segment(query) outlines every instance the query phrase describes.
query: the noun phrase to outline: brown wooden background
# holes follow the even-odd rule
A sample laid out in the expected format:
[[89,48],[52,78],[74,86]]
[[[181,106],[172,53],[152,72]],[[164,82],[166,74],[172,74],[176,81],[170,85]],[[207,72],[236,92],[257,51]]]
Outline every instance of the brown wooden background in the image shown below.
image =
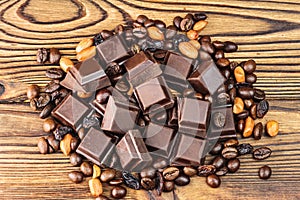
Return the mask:
[[[230,40],[239,43],[239,52],[230,55],[231,58],[240,61],[254,58],[258,64],[258,74],[259,79],[256,86],[267,91],[267,97],[270,101],[271,110],[264,120],[273,119],[280,121],[280,135],[275,138],[264,137],[258,143],[252,139],[243,139],[242,142],[249,142],[256,147],[266,145],[274,150],[273,156],[267,160],[256,162],[249,155],[241,158],[241,169],[235,174],[222,177],[222,186],[217,189],[212,189],[205,185],[205,178],[193,178],[190,186],[178,187],[174,193],[164,194],[163,199],[197,200],[204,199],[300,199],[300,193],[300,42],[300,2],[296,0],[189,0],[82,0],[0,0],[0,82],[6,88],[0,99],[0,199],[90,199],[87,182],[76,185],[67,180],[67,172],[73,170],[66,157],[61,154],[41,155],[37,152],[36,142],[39,136],[46,135],[41,131],[42,120],[38,119],[38,114],[30,110],[28,103],[24,103],[26,87],[33,83],[44,85],[49,81],[43,76],[46,69],[53,66],[47,65],[38,65],[35,61],[36,49],[42,47],[58,47],[65,56],[69,56],[74,59],[74,48],[77,42],[86,37],[91,36],[106,28],[111,28],[118,24],[142,14],[171,23],[173,17],[177,15],[184,16],[187,12],[204,11],[209,15],[208,20],[209,24],[203,33],[212,35],[214,39],[225,41]],[[271,165],[274,173],[269,181],[258,180],[257,173],[258,168],[265,164]],[[127,199],[145,200],[149,198],[146,191],[130,191]],[[2,94],[3,87],[0,88]]]

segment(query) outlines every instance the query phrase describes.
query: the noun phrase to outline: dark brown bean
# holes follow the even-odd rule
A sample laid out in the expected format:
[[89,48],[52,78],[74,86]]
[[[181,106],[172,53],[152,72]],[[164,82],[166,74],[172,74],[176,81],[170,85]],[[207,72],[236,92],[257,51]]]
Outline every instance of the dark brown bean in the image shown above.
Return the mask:
[[122,24],[120,24],[116,26],[114,30],[114,31],[116,34],[120,34],[124,33],[125,28],[124,27]]
[[243,155],[252,153],[253,148],[251,144],[247,143],[244,143],[239,145],[238,144],[237,148],[239,155]]
[[155,181],[151,180],[153,179],[147,178],[142,178],[141,180],[141,184],[144,189],[148,190],[152,190],[154,189],[156,185],[155,186]]
[[144,26],[147,28],[155,25],[154,21],[151,19],[149,19],[144,22]]
[[222,75],[227,79],[229,79],[231,75],[231,73],[229,69],[223,69],[225,70],[221,70]]
[[203,20],[207,19],[207,15],[206,14],[202,12],[199,12],[194,14],[194,19],[197,21]]
[[208,185],[213,188],[216,188],[220,186],[221,182],[220,178],[216,175],[214,174],[207,176],[206,181],[207,185]]
[[216,171],[215,175],[219,176],[223,176],[227,174],[229,170],[228,169],[227,167],[222,167],[222,168],[217,171]]
[[92,176],[93,172],[93,168],[91,164],[90,163],[85,161],[86,162],[83,162],[80,166],[80,171],[86,176]]
[[254,103],[253,99],[244,99],[244,104],[247,109],[250,109],[251,107]]
[[196,175],[197,174],[197,170],[195,168],[188,166],[184,167],[183,170],[184,174],[191,177]]
[[163,187],[163,191],[166,192],[170,192],[174,190],[175,186],[174,182],[172,181],[165,181]]
[[48,136],[47,139],[49,146],[53,151],[53,152],[57,152],[60,148],[60,142],[57,140],[56,140],[54,135],[52,134]]
[[37,145],[40,153],[42,154],[46,154],[48,153],[49,145],[45,137],[41,137],[40,139],[39,137],[38,143]]
[[105,40],[111,37],[112,35],[113,37],[113,32],[108,30],[102,30],[100,33],[100,34],[104,40]]
[[148,17],[144,15],[139,15],[136,20],[138,23],[143,24],[147,19],[148,21]]
[[272,171],[270,167],[266,165],[263,166],[259,169],[258,174],[260,179],[269,179],[272,173]]
[[174,181],[175,184],[179,186],[184,186],[189,184],[190,182],[190,177],[186,175],[182,174],[178,176]]
[[227,164],[227,169],[228,167],[229,172],[234,173],[240,168],[240,161],[237,157],[236,159],[229,160]]
[[32,84],[34,85],[30,85],[27,90],[27,96],[29,100],[31,100],[39,96],[40,89],[38,85]]
[[214,54],[215,50],[214,46],[209,42],[204,42],[202,43],[201,44],[201,49],[206,52],[210,54]]
[[265,100],[261,101],[257,104],[256,114],[257,118],[263,118],[267,113],[269,109],[269,103]]
[[107,169],[103,171],[102,172],[100,176],[100,180],[103,182],[108,182],[114,179],[116,174],[116,171],[113,169]]
[[221,156],[216,156],[212,162],[212,166],[213,165],[218,169],[222,168],[225,164],[226,162],[226,160]]
[[166,25],[163,21],[159,20],[154,20],[155,26],[160,29],[166,29]]
[[236,117],[238,120],[245,119],[249,116],[249,111],[245,110],[240,113],[236,115]]
[[224,42],[225,47],[224,48],[224,52],[228,53],[235,52],[237,51],[238,47],[235,43],[229,41],[225,41],[227,42]]
[[225,46],[224,42],[218,41],[213,41],[212,43],[215,48],[221,50],[223,50]]
[[46,48],[40,48],[37,50],[36,59],[38,63],[45,63],[48,59],[48,52]]
[[45,120],[43,124],[43,129],[46,133],[50,133],[52,131],[56,128],[56,124],[54,120],[50,118],[49,118]]
[[144,169],[140,172],[141,179],[142,178],[151,178],[151,179],[155,178],[156,173],[156,169],[152,168],[153,167],[149,167]]
[[164,184],[163,176],[162,175],[160,172],[157,172],[156,185],[156,190],[159,196],[160,195],[161,195],[163,190]]
[[113,198],[120,199],[125,197],[127,193],[127,192],[126,188],[125,188],[121,186],[118,186],[114,187],[111,191],[111,195]]
[[257,123],[254,127],[253,134],[255,140],[260,140],[262,136],[263,132],[263,126],[262,122]]
[[237,157],[238,156],[238,152],[236,148],[232,147],[227,147],[223,149],[222,152],[222,156],[226,159],[233,159]]
[[71,181],[75,183],[81,183],[83,181],[84,177],[82,173],[78,171],[74,171],[70,172],[68,176]]
[[76,150],[80,143],[80,141],[77,137],[73,137],[71,141],[71,145],[70,143],[71,147],[71,150],[74,151]]
[[110,185],[121,185],[123,183],[123,179],[121,178],[116,178],[118,179],[114,179],[110,181],[109,182]]
[[52,81],[48,83],[45,88],[45,92],[48,93],[52,93],[60,88],[60,85],[54,81]]
[[254,97],[253,97],[255,101],[261,101],[265,99],[265,92],[262,90],[255,88],[254,91]]
[[253,73],[256,69],[256,64],[254,60],[249,60],[245,62],[243,66],[244,71],[249,74]]
[[260,147],[262,148],[255,149],[253,152],[253,158],[257,160],[263,160],[267,158],[271,155],[272,152],[270,148],[266,147]]
[[198,167],[198,171],[197,175],[200,176],[207,176],[215,173],[216,171],[216,166],[214,165],[203,165]]
[[214,58],[217,60],[225,57],[224,52],[221,50],[217,50],[214,55]]
[[246,77],[246,82],[252,84],[256,83],[257,79],[257,76],[254,74],[247,74]]
[[173,20],[173,25],[178,29],[180,29],[180,25],[182,20],[182,17],[178,16],[176,16]]
[[224,147],[236,147],[239,143],[240,142],[236,139],[230,139],[224,142]]
[[216,155],[220,154],[223,148],[223,145],[220,143],[216,143],[210,152],[210,154],[215,155]]
[[105,196],[101,195],[94,200],[109,200],[109,198]]
[[239,133],[243,133],[245,126],[245,120],[241,119],[242,120],[239,120],[237,124],[236,131]]
[[61,55],[58,49],[56,48],[50,48],[49,59],[50,63],[53,64],[58,64],[60,60],[61,56]]
[[147,35],[147,29],[144,27],[139,27],[135,28],[132,30],[133,34],[135,37],[140,39],[146,37]]
[[230,62],[227,58],[221,58],[219,60],[218,58],[216,65],[217,63],[217,66],[221,67],[219,68],[224,68],[229,66]]
[[252,99],[254,96],[254,92],[253,88],[247,87],[241,87],[238,89],[238,93],[239,97],[241,97],[243,99]]
[[233,103],[235,98],[236,98],[237,94],[236,88],[232,88],[231,90],[230,88],[229,94],[231,102]]
[[194,24],[195,23],[192,15],[190,14],[188,14],[181,20],[180,25],[180,30],[184,31],[188,31],[192,29]]
[[170,181],[174,180],[178,177],[180,172],[178,168],[174,167],[169,167],[165,169],[164,168],[163,175],[164,179]]
[[76,153],[72,153],[70,156],[70,162],[72,166],[77,166],[81,165],[82,161],[82,157],[80,155]]
[[250,107],[250,116],[255,120],[257,117],[257,106],[258,105],[254,104]]
[[53,103],[49,103],[51,104],[46,105],[41,112],[39,116],[41,119],[44,119],[50,116],[51,113],[54,108],[54,104]]
[[48,69],[46,72],[46,76],[51,79],[59,80],[63,78],[64,76],[64,71],[58,68],[50,68],[52,69]]

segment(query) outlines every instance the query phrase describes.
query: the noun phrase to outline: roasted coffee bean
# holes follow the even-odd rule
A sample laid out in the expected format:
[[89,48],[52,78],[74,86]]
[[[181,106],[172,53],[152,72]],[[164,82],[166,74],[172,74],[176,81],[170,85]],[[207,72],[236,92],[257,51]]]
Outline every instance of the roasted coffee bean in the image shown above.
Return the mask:
[[223,69],[225,70],[221,70],[222,75],[227,79],[229,79],[231,75],[231,73],[229,69]]
[[236,68],[235,66],[234,72],[234,76],[237,83],[244,83],[245,81],[245,73],[242,67],[238,66]]
[[216,112],[215,114],[214,112],[213,119],[213,123],[215,127],[219,128],[223,128],[225,126],[226,120],[226,115],[225,117],[224,113],[220,112]]
[[253,88],[247,87],[241,87],[239,88],[238,89],[238,93],[239,97],[241,97],[243,99],[252,99],[254,96],[254,92]]
[[235,43],[229,41],[225,41],[227,42],[224,42],[225,47],[224,48],[224,52],[228,53],[235,52],[237,51],[238,47]]
[[[186,37],[187,36],[182,34],[178,34],[174,36],[173,40],[174,48],[177,49],[178,49],[179,44],[182,42],[187,42],[190,40]],[[192,46],[195,48],[193,45]]]
[[58,64],[60,60],[61,56],[61,55],[58,49],[56,48],[50,48],[49,59],[50,63],[53,64]]
[[236,127],[236,131],[239,133],[243,133],[245,126],[245,120],[241,119],[242,120],[239,120]]
[[69,156],[72,150],[71,149],[71,144],[72,138],[73,138],[71,134],[66,134],[68,135],[65,135],[63,139],[60,142],[60,149],[64,155]]
[[164,184],[163,175],[159,172],[157,172],[156,179],[156,190],[159,196],[160,195],[161,195],[163,190]]
[[197,174],[197,170],[195,168],[188,166],[187,166],[183,168],[183,173],[188,176],[191,177],[196,175]]
[[266,132],[267,132],[269,136],[274,137],[277,135],[278,135],[279,129],[279,124],[278,122],[274,120],[271,120],[267,122],[266,127]]
[[231,61],[229,67],[229,68],[233,73],[234,71],[234,70],[237,66],[238,68],[239,63],[235,61]]
[[207,15],[206,14],[202,12],[199,12],[194,14],[194,18],[196,21],[203,20],[207,19]]
[[228,94],[224,92],[221,93],[217,95],[217,100],[216,100],[218,105],[225,105],[229,103],[230,103],[230,98],[229,94]]
[[139,15],[136,20],[138,23],[143,24],[147,19],[148,21],[148,17],[144,15]]
[[230,139],[224,142],[224,147],[236,147],[239,143],[240,142],[236,139]]
[[46,48],[40,48],[37,50],[36,59],[38,63],[45,63],[48,59],[48,52]]
[[156,185],[155,186],[155,181],[149,178],[142,178],[141,180],[141,184],[144,189],[148,190],[152,190],[154,189]]
[[255,101],[261,101],[265,99],[265,92],[262,90],[258,89],[254,89],[254,97],[253,97]]
[[243,133],[243,137],[250,137],[252,135],[254,127],[255,123],[254,125],[254,120],[249,116],[245,121],[245,125]]
[[164,168],[163,175],[164,179],[170,181],[174,180],[178,177],[180,172],[178,168],[174,167],[169,167],[165,169]]
[[140,181],[129,172],[125,171],[123,171],[122,174],[123,179],[126,186],[133,189],[138,190],[140,189]]
[[99,45],[100,44],[104,41],[104,38],[100,35],[102,34],[98,34],[94,36],[93,41],[95,46]]
[[233,112],[234,114],[238,114],[244,111],[244,103],[243,101],[240,97],[236,97],[234,100],[233,108]]
[[78,166],[82,164],[82,158],[79,154],[75,153],[72,153],[70,156],[70,162],[72,166]]
[[126,188],[125,188],[121,186],[118,186],[114,187],[111,191],[111,195],[113,198],[120,199],[124,198],[126,196],[127,192]]
[[249,111],[245,110],[242,111],[242,112],[236,115],[236,117],[238,120],[245,119],[249,116]]
[[207,35],[203,35],[205,36],[200,37],[199,41],[201,45],[206,42],[211,43],[211,37]]
[[63,78],[64,77],[64,73],[61,69],[55,68],[50,68],[52,69],[48,69],[46,72],[46,75],[48,78],[58,80]]
[[72,137],[70,145],[72,146],[70,146],[72,151],[75,151],[79,145],[80,144],[80,140],[76,137]]
[[101,195],[94,200],[109,200],[109,198],[103,195]]
[[217,156],[213,159],[212,164],[213,165],[218,169],[222,168],[225,164],[226,162],[226,160],[221,156]]
[[86,162],[83,162],[80,166],[80,171],[86,176],[92,176],[93,172],[93,168],[91,164],[90,163],[85,161]]
[[166,27],[166,25],[163,21],[159,20],[154,20],[154,23],[157,28],[161,29],[165,29]]
[[254,104],[250,107],[250,116],[255,120],[257,117],[257,106],[258,105]]
[[52,93],[60,88],[60,85],[54,81],[52,81],[48,83],[45,88],[45,92],[48,93]]
[[156,174],[156,169],[152,168],[153,167],[149,167],[144,169],[140,172],[141,179],[142,178],[149,178],[151,179],[155,178]]
[[99,197],[103,192],[103,188],[102,184],[99,179],[95,178],[91,178],[93,179],[90,179],[88,183],[89,183],[89,187],[91,195],[94,197]]
[[36,103],[36,104],[38,108],[42,108],[45,107],[49,102],[50,104],[51,98],[52,97],[48,94],[43,93],[37,98]]
[[121,185],[123,182],[123,178],[116,178],[118,179],[114,179],[108,182],[110,183],[108,184],[116,186],[117,185]]
[[87,48],[91,47],[93,44],[93,39],[91,38],[84,38],[84,39],[80,41],[76,47],[76,53],[78,53]]
[[39,86],[34,84],[32,85],[30,85],[27,90],[27,96],[29,100],[31,100],[39,96],[40,90]]
[[49,145],[46,139],[44,138],[46,137],[41,137],[40,139],[39,137],[38,143],[37,145],[40,153],[42,154],[46,154],[48,153]]
[[229,90],[230,101],[233,102],[234,102],[235,99],[237,95],[236,88],[233,88]]
[[[224,52],[221,50],[217,50],[215,53],[214,58],[217,60],[221,59],[225,57]],[[230,71],[229,70],[229,72],[230,72]]]
[[209,42],[205,42],[201,43],[201,49],[206,52],[210,54],[214,54],[215,53],[215,49],[213,45]]
[[175,184],[179,186],[184,186],[189,184],[190,182],[190,177],[186,175],[182,174],[178,176],[174,181]]
[[227,164],[227,165],[229,172],[234,173],[240,168],[240,161],[237,157],[236,159],[229,160]]
[[226,58],[221,58],[219,59],[218,59],[216,63],[218,67],[223,68],[228,67],[230,63],[230,61]]
[[225,147],[222,151],[222,156],[226,159],[233,159],[237,157],[238,156],[238,152],[236,148],[232,147]]
[[220,154],[223,148],[223,145],[220,143],[216,143],[212,149],[209,153],[213,155],[217,155]]
[[228,169],[227,167],[222,167],[222,168],[217,171],[216,171],[215,175],[219,176],[223,176],[227,174],[229,170]]
[[198,171],[197,175],[200,176],[207,176],[215,173],[217,168],[216,167],[215,165],[203,165],[198,167]]
[[197,31],[193,30],[189,30],[186,34],[189,39],[192,40],[196,40],[197,39],[199,35]]
[[255,149],[253,152],[253,158],[257,160],[263,160],[267,158],[271,155],[272,152],[270,148],[266,147],[260,147],[262,148]]
[[125,28],[124,27],[122,24],[120,24],[116,26],[114,30],[115,33],[120,35],[120,34],[124,33]]
[[84,49],[78,53],[77,53],[76,57],[79,62],[81,62],[93,57],[96,56],[96,48],[95,46],[91,46],[89,47],[85,49]]
[[163,191],[166,192],[170,192],[174,190],[175,186],[174,182],[172,181],[165,181],[163,185]]
[[50,116],[51,113],[54,108],[54,104],[53,103],[49,103],[51,104],[46,105],[41,112],[39,116],[41,119],[44,119]]
[[80,128],[77,133],[79,138],[82,140],[83,140],[84,136],[85,138],[86,132],[84,128]]
[[191,15],[187,15],[186,17],[181,20],[180,25],[180,30],[183,31],[188,31],[192,29],[194,24],[194,21],[192,16]]
[[163,61],[165,59],[167,52],[168,51],[162,50],[158,50],[154,52],[153,57],[158,60]]
[[165,38],[168,40],[173,38],[177,33],[177,28],[173,25],[169,25],[171,26],[168,26],[165,32]]
[[135,37],[140,39],[146,37],[147,35],[147,29],[144,27],[137,27],[139,28],[135,28],[132,30],[133,34]]
[[269,179],[272,173],[272,171],[270,167],[266,165],[265,165],[261,167],[258,172],[258,175],[260,179]]
[[243,66],[244,69],[246,73],[250,74],[254,72],[256,69],[256,64],[254,60],[249,60],[245,62]]
[[251,107],[254,103],[253,99],[244,99],[244,104],[247,109],[250,109]]
[[106,66],[105,72],[108,76],[113,77],[111,76],[115,76],[122,73],[123,70],[122,69],[118,63],[112,62],[110,63]]
[[52,134],[48,136],[47,139],[49,146],[53,151],[53,152],[57,152],[59,150],[60,146],[60,142],[57,140],[55,138],[53,134]]
[[34,111],[36,111],[38,109],[36,104],[36,100],[38,99],[35,98],[33,99],[31,99],[30,102],[30,108]]
[[113,37],[113,32],[108,30],[102,30],[100,33],[103,39],[105,40],[111,37],[112,35]]
[[115,177],[116,171],[113,169],[107,169],[103,171],[100,176],[100,180],[103,182],[108,182],[114,179]]
[[78,171],[74,171],[70,172],[68,176],[71,181],[75,183],[81,183],[83,181],[84,177],[82,173]]
[[155,25],[154,20],[150,19],[149,19],[144,22],[144,26],[147,28]]
[[61,69],[65,72],[68,72],[73,66],[74,68],[74,64],[72,60],[68,58],[64,57],[60,58],[59,64]]
[[254,139],[256,140],[260,140],[262,136],[263,132],[263,126],[262,122],[257,123],[254,127],[253,134]]
[[[235,82],[233,78],[231,76],[225,83],[225,85],[227,89],[227,91],[229,91],[234,88],[236,89],[235,86]],[[236,95],[236,90],[235,93]],[[231,94],[230,95],[231,97]]]
[[43,124],[43,129],[46,133],[50,133],[52,131],[56,128],[56,124],[54,120],[50,118],[49,118],[45,120]]
[[237,148],[239,155],[243,155],[252,153],[253,149],[252,145],[248,143],[244,143],[239,145],[238,144]]
[[69,133],[72,133],[73,131],[73,129],[67,126],[61,126],[57,127],[53,133],[55,137],[55,139],[60,141],[61,140],[62,140],[65,135]]
[[216,188],[220,186],[221,182],[220,178],[216,175],[214,174],[207,176],[206,181],[207,185],[208,185],[213,188]]
[[257,79],[257,76],[254,74],[247,74],[246,77],[246,82],[252,84],[256,83]]
[[269,109],[269,105],[268,101],[264,100],[262,101],[261,101],[257,104],[257,108],[256,112],[257,110],[256,114],[257,118],[263,118],[267,113]]

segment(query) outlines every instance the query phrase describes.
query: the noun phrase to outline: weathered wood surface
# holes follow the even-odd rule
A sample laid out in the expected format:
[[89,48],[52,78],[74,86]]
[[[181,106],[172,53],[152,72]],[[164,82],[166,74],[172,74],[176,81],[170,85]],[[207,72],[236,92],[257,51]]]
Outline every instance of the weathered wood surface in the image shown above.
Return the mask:
[[[242,139],[243,142],[249,142],[256,147],[266,145],[274,150],[273,156],[267,160],[256,162],[249,156],[241,157],[241,169],[235,174],[222,177],[222,186],[217,189],[212,189],[205,185],[205,178],[193,178],[191,184],[185,187],[177,187],[175,193],[164,194],[163,199],[197,200],[202,199],[300,199],[300,193],[300,51],[300,3],[296,0],[286,0],[282,1],[274,0],[231,0],[205,1],[190,0],[186,1],[164,0],[55,0],[51,1],[43,0],[0,0],[0,83],[6,88],[0,99],[0,199],[90,199],[87,182],[76,185],[68,181],[66,173],[76,168],[71,167],[66,157],[61,154],[42,155],[38,154],[36,146],[37,138],[45,134],[41,130],[42,121],[38,117],[37,113],[31,111],[26,102],[24,104],[26,86],[33,83],[44,85],[49,81],[44,75],[44,71],[53,66],[49,65],[38,65],[35,61],[36,49],[40,47],[58,47],[64,55],[75,58],[74,48],[77,42],[86,37],[94,35],[103,29],[109,29],[118,24],[142,14],[171,23],[172,18],[177,15],[184,16],[187,12],[204,11],[209,15],[209,24],[202,34],[212,35],[215,40],[231,40],[239,43],[239,52],[230,55],[231,59],[240,60],[255,59],[258,64],[257,74],[259,78],[256,86],[266,91],[271,106],[271,110],[264,120],[273,119],[280,121],[280,135],[275,138],[264,137],[258,142],[251,139]],[[257,169],[264,164],[272,166],[273,172],[271,179],[264,181],[257,178]],[[150,198],[146,191],[130,191],[127,199],[136,199],[141,200]]]

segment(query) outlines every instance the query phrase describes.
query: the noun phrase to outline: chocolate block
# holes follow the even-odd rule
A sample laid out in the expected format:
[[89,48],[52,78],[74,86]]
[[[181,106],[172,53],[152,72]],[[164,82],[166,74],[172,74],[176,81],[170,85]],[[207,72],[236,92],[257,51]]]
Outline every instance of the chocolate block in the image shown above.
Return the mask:
[[103,61],[107,64],[111,63],[112,62],[119,62],[123,61],[129,57],[130,57],[130,51],[129,49],[125,44],[121,36],[116,35],[109,38],[102,43],[101,42],[98,46],[97,44],[97,50],[98,54]]
[[175,130],[171,128],[164,126],[152,123],[150,123],[146,128],[144,132],[145,142],[146,145],[151,153],[151,154],[167,158],[169,158],[170,154],[172,151],[174,142]]
[[125,102],[121,101],[113,96],[110,96],[107,104],[102,122],[101,128],[104,130],[109,131],[116,133],[123,134],[132,129],[135,127],[139,111],[139,108],[137,107],[133,104],[129,102]]
[[197,69],[193,72],[192,73],[188,79],[188,80],[193,87],[196,91],[201,93],[205,93],[209,92],[212,95],[216,92],[218,88],[224,84],[225,80],[224,76],[222,75],[217,67],[213,61],[205,61],[198,65]]
[[93,162],[98,165],[106,164],[106,163],[112,155],[115,149],[114,150],[116,141],[117,143],[117,138],[112,138],[107,135],[102,131],[96,129],[92,127],[93,128],[90,128],[86,135],[81,142],[78,147],[76,151],[78,153],[82,155]]
[[179,132],[180,132],[194,136],[204,138],[206,137],[206,132],[209,121],[210,113],[210,104],[208,101],[204,101],[196,99],[186,98],[182,98],[184,99],[178,100],[178,116]]
[[175,98],[175,102],[173,107],[167,110],[168,118],[168,126],[174,127],[178,127],[178,110],[177,101]]
[[201,139],[192,137],[184,134],[178,133],[177,132],[175,148],[174,154],[171,161],[172,165],[187,166],[197,166],[201,165],[203,160],[204,160],[206,153],[204,152],[205,150],[206,141]]
[[64,99],[52,112],[52,116],[58,120],[66,125],[70,126],[74,129],[76,130],[80,124],[81,124],[82,120],[88,112],[89,108],[83,103],[71,95],[67,95]]
[[66,88],[73,91],[77,91],[87,93],[88,91],[79,84],[73,75],[69,72],[68,72],[65,77],[63,81],[60,82],[60,86],[61,85]]
[[159,77],[155,78],[148,81],[140,85],[134,90],[134,94],[143,112],[146,114],[150,112],[155,112],[170,108],[174,105],[174,101],[163,77]]
[[119,156],[122,167],[126,170],[141,170],[150,165],[152,161],[152,159],[147,149],[142,137],[141,133],[137,130],[129,130],[116,146],[116,150]]
[[124,65],[128,73],[128,81],[131,82],[134,87],[135,87],[142,83],[160,75],[162,72],[158,63],[149,54],[142,51],[141,52],[136,54],[125,62]]

